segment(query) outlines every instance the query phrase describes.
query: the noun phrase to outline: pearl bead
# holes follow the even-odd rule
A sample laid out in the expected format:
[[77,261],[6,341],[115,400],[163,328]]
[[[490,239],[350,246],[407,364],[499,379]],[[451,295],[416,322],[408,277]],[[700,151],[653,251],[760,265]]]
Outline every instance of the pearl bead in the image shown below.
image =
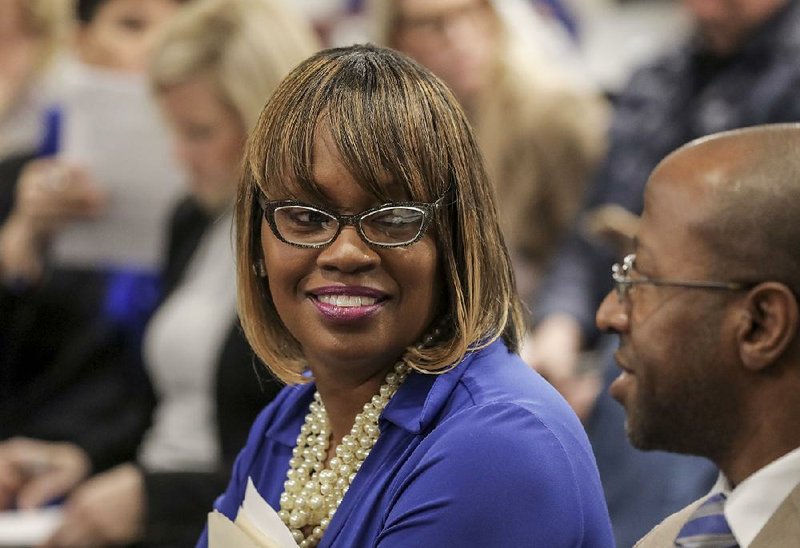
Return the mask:
[[289,519],[289,525],[293,528],[299,529],[305,526],[307,522],[308,517],[308,513],[304,510],[295,510],[291,512]]
[[319,509],[322,505],[324,501],[320,495],[312,495],[308,500],[308,506],[315,510]]

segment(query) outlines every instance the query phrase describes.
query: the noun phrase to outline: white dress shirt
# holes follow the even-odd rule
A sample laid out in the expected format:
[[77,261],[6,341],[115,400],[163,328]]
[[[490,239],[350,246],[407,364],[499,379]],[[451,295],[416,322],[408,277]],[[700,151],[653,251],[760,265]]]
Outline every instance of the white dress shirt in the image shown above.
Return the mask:
[[796,486],[800,483],[800,448],[797,448],[754,473],[733,489],[725,476],[721,474],[711,493],[722,492],[727,494],[724,512],[729,525],[741,548],[748,548],[761,530]]

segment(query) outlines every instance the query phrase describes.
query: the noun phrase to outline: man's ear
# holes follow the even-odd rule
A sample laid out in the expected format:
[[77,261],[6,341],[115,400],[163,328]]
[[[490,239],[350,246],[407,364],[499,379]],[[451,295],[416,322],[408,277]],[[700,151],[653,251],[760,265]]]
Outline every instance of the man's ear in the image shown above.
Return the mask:
[[747,294],[737,332],[740,357],[744,366],[753,371],[765,369],[778,360],[793,343],[798,333],[798,303],[794,294],[786,285],[776,282],[766,282],[757,285]]

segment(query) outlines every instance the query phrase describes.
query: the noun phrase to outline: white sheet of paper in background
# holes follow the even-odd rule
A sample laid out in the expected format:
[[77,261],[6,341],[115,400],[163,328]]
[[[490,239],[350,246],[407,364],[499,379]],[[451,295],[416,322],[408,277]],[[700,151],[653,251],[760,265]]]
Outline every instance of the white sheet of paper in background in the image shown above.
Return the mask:
[[172,146],[167,128],[161,118],[144,77],[99,70],[77,65],[65,84],[59,157],[85,167],[96,183],[107,190],[110,198],[107,213],[99,219],[72,223],[59,233],[53,247],[56,262],[62,265],[95,267],[108,265],[147,268],[158,267],[164,251],[167,217],[178,197],[185,192],[182,173],[172,156]]
[[53,534],[62,521],[63,517],[62,510],[56,506],[36,510],[16,511],[10,511],[0,512],[0,546],[16,547],[23,546],[34,546],[42,543]]

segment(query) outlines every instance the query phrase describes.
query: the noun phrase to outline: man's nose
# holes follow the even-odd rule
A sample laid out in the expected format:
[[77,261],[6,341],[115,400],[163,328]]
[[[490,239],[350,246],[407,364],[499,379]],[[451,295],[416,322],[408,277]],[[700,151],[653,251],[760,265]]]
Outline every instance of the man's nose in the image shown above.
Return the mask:
[[601,331],[621,333],[627,331],[629,320],[628,312],[624,302],[621,302],[617,292],[613,289],[605,297],[597,311],[596,316],[596,325]]

